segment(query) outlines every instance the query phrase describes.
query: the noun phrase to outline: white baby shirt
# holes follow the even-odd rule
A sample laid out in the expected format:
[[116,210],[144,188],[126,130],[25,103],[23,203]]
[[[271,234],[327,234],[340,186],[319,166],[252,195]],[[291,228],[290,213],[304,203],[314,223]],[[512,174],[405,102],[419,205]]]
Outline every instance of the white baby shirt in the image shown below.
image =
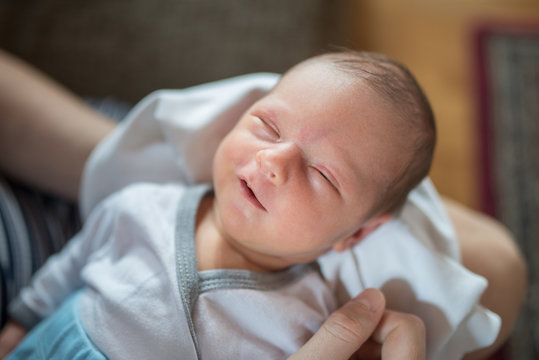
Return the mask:
[[82,325],[92,342],[109,359],[145,360],[150,359],[283,359],[297,350],[314,333],[329,314],[336,309],[336,301],[331,288],[322,276],[317,263],[299,264],[279,272],[259,273],[242,270],[221,270],[197,271],[194,237],[195,222],[200,199],[211,189],[204,185],[192,186],[139,183],[127,187],[109,197],[92,212],[83,229],[60,253],[50,258],[10,307],[11,315],[27,326],[51,314],[72,294],[80,290],[78,309]]
[[[485,279],[469,272],[460,263],[458,244],[455,233],[432,184],[427,178],[410,194],[399,215],[351,250],[343,253],[329,253],[318,260],[324,279],[340,305],[367,287],[377,287],[384,291],[390,308],[415,314],[422,318],[427,328],[427,355],[429,359],[459,359],[464,353],[491,344],[495,339],[500,327],[500,317],[477,304],[487,284]],[[275,74],[254,74],[180,90],[163,90],[151,94],[137,105],[117,129],[98,146],[91,156],[84,173],[81,195],[81,211],[86,215],[106,196],[132,183],[143,181],[161,183],[173,182],[187,184],[211,182],[211,160],[219,142],[251,104],[264,95],[279,80]],[[234,310],[229,313],[222,308],[222,316],[234,318]],[[244,335],[248,344],[249,330]]]

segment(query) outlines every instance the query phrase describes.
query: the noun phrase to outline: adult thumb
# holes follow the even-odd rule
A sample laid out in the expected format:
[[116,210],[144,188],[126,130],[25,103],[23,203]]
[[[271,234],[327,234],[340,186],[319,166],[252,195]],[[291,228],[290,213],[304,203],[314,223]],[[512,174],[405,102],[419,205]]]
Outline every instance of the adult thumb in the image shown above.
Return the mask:
[[352,299],[342,307],[331,314],[321,327],[311,338],[305,345],[289,358],[289,360],[316,359],[324,359],[347,360],[366,342],[374,331],[382,316],[385,308],[385,299],[383,295],[379,290],[373,289],[367,289],[359,295]]

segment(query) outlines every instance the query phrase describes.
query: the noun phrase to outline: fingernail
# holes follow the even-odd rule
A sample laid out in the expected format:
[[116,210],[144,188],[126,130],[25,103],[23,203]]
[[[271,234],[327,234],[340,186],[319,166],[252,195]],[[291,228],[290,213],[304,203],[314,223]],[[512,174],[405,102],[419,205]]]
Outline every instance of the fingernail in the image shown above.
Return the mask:
[[372,312],[376,312],[382,304],[384,300],[382,293],[380,291],[373,289],[366,289],[357,297],[357,301],[366,306],[367,309]]

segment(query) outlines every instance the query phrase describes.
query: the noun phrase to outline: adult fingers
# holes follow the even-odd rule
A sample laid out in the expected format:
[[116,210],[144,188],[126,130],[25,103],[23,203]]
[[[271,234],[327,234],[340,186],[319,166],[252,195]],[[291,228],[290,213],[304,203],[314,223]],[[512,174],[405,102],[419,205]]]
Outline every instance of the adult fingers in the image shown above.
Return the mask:
[[424,360],[426,357],[426,332],[424,323],[420,318],[414,315],[392,311],[386,311],[372,336],[373,340],[381,344],[381,355],[382,359],[401,360]]
[[384,312],[385,306],[385,299],[383,295],[379,290],[373,289],[367,289],[330,315],[322,326],[304,346],[289,358],[294,360],[309,359],[329,359],[342,360],[349,359],[369,338],[378,324]]

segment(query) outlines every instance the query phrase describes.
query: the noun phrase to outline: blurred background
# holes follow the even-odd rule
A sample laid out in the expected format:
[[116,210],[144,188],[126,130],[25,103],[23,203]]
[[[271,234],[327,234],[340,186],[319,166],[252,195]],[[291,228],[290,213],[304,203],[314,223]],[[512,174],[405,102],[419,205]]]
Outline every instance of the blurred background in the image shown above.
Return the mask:
[[516,237],[528,260],[531,285],[526,309],[513,338],[510,351],[513,359],[539,359],[539,278],[539,245],[536,239],[539,232],[539,75],[539,0],[245,0],[130,0],[1,0],[0,5],[0,46],[35,65],[81,96],[107,97],[133,104],[155,89],[184,87],[246,73],[263,71],[282,72],[302,59],[338,46],[383,52],[407,64],[422,85],[431,101],[437,120],[439,139],[431,176],[440,193],[473,208],[495,216],[508,226]]

